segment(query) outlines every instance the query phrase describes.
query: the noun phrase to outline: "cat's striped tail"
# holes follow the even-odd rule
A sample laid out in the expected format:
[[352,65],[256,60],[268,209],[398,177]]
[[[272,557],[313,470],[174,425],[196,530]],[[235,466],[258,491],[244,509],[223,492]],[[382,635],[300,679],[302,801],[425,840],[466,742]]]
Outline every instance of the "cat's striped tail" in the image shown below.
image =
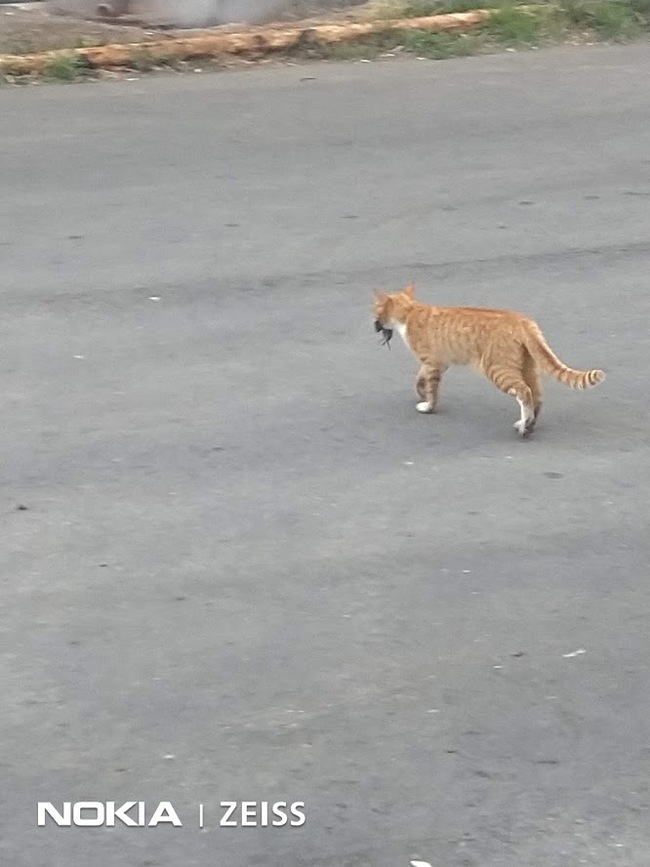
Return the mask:
[[531,323],[525,344],[527,349],[543,371],[568,387],[583,389],[595,386],[605,379],[605,373],[599,369],[594,369],[587,371],[574,370],[566,365],[555,355],[546,342],[540,329],[535,323]]

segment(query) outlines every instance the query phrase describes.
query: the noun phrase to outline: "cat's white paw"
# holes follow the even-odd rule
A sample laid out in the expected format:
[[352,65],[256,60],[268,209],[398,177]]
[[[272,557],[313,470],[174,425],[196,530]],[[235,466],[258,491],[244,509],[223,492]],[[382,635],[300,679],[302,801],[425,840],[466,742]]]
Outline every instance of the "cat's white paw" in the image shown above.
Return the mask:
[[518,432],[521,437],[526,436],[533,432],[534,426],[534,420],[530,420],[519,420],[513,424],[514,429]]
[[421,413],[430,413],[434,410],[432,406],[428,401],[423,401],[416,404],[416,410]]

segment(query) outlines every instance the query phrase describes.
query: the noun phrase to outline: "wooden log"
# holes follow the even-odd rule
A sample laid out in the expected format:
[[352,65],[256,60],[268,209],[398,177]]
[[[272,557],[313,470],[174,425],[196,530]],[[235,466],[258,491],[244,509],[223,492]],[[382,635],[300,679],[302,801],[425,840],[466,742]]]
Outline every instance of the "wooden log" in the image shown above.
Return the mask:
[[477,9],[469,12],[414,18],[296,26],[254,27],[234,32],[209,32],[189,37],[177,37],[142,43],[113,44],[25,55],[0,55],[0,71],[13,75],[42,73],[51,62],[63,57],[78,58],[80,62],[94,68],[128,67],[139,57],[149,57],[162,63],[177,60],[192,60],[230,55],[270,53],[289,49],[308,42],[332,44],[358,39],[375,33],[406,30],[449,31],[467,30],[486,20],[492,13],[488,10]]

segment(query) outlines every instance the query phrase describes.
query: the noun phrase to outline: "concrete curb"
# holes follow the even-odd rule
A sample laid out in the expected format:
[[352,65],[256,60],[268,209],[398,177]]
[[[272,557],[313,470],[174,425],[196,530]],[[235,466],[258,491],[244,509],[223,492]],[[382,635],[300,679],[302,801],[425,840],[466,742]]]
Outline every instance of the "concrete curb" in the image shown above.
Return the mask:
[[350,41],[376,33],[394,30],[461,31],[470,29],[488,18],[493,11],[478,9],[468,12],[447,14],[417,18],[377,20],[339,24],[331,24],[252,27],[236,32],[206,32],[188,37],[176,37],[147,43],[113,44],[93,47],[58,50],[38,54],[20,55],[0,55],[0,73],[22,75],[43,73],[53,61],[62,58],[77,58],[92,69],[128,67],[139,57],[147,57],[161,63],[172,61],[194,60],[232,55],[264,55],[314,43],[331,44]]

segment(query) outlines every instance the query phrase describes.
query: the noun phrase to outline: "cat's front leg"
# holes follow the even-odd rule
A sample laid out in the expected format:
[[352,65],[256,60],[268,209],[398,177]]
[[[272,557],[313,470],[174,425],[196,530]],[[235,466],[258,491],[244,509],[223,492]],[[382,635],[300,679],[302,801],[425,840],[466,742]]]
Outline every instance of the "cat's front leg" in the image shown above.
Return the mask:
[[425,400],[426,395],[425,393],[426,371],[425,365],[422,365],[420,368],[416,377],[416,392],[421,401]]
[[431,363],[423,362],[417,377],[416,386],[417,393],[423,399],[416,404],[417,411],[423,413],[433,413],[437,404],[439,385],[444,369],[443,365],[432,365]]

